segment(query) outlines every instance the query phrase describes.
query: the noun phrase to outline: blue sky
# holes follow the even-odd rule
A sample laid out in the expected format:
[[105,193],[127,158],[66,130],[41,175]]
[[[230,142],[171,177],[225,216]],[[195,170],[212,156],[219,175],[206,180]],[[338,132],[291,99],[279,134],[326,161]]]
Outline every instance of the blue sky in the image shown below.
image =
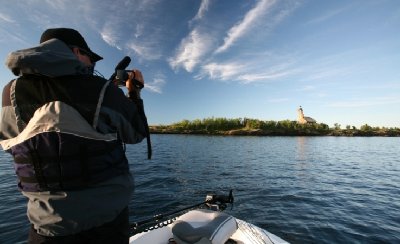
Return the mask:
[[[400,127],[400,1],[394,0],[331,1],[315,0],[139,0],[135,1],[63,0],[0,0],[0,55],[4,60],[9,52],[37,45],[41,34],[46,28],[67,27],[78,29],[93,50],[105,58],[97,64],[96,69],[106,77],[110,76],[116,64],[127,54],[132,58],[130,68],[134,67],[142,70],[147,84],[142,93],[149,124],[168,124],[186,119],[192,120],[212,117],[241,118],[245,117],[266,120],[296,120],[298,106],[303,106],[305,115],[332,126],[336,123],[358,127],[366,123],[372,126]],[[14,76],[3,64],[0,68],[0,80],[2,87]]]

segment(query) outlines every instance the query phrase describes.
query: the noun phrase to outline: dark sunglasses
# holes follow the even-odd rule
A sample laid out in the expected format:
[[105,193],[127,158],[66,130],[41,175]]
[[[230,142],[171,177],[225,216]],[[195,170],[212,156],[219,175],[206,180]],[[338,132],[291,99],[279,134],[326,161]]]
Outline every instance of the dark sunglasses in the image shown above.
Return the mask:
[[95,62],[91,54],[91,53],[88,52],[88,51],[77,46],[69,46],[72,48],[78,48],[80,53],[82,53],[84,55],[88,56],[90,60],[94,65],[95,63]]

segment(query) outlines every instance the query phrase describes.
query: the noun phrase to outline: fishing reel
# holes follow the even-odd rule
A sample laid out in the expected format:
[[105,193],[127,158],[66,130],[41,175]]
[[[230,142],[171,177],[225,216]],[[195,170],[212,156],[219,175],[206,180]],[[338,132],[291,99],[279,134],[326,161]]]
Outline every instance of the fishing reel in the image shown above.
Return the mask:
[[221,195],[211,194],[207,194],[206,199],[206,206],[210,209],[216,211],[223,211],[226,209],[227,205],[227,204],[231,204],[231,210],[233,209],[233,205],[234,199],[232,191],[234,190],[230,190],[229,195]]

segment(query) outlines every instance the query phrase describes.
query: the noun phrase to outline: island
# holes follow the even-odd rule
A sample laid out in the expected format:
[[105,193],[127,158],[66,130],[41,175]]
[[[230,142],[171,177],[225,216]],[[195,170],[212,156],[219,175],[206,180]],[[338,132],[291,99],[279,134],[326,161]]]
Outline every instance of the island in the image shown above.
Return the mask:
[[340,124],[335,123],[334,127],[330,127],[326,124],[322,123],[318,123],[315,119],[304,116],[303,110],[300,105],[298,112],[298,121],[288,120],[276,121],[270,120],[266,121],[257,119],[245,118],[236,118],[232,119],[224,118],[210,118],[190,120],[184,120],[168,125],[154,125],[150,126],[150,133],[155,134],[191,134],[214,135],[235,135],[258,136],[350,136],[369,136],[396,137],[400,137],[400,128],[394,127],[389,128],[385,127],[373,127],[367,124],[362,125],[359,129],[354,126],[347,125],[342,129]]

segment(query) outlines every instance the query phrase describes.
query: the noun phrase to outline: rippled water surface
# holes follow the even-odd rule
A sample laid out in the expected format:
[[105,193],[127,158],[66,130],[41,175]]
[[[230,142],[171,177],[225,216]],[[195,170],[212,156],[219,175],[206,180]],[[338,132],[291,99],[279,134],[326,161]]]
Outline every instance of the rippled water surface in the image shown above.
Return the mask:
[[[175,135],[153,135],[154,158],[147,161],[145,143],[127,146],[127,154],[131,164],[131,170],[135,177],[136,189],[131,202],[131,221],[174,210],[203,201],[206,194],[211,191],[222,193],[234,188],[235,202],[233,210],[227,210],[230,214],[259,226],[292,243],[400,243],[400,139],[375,137],[369,138],[327,137],[238,137]],[[23,243],[26,239],[29,224],[26,218],[25,200],[16,189],[11,158],[2,152],[0,156],[0,243]]]

